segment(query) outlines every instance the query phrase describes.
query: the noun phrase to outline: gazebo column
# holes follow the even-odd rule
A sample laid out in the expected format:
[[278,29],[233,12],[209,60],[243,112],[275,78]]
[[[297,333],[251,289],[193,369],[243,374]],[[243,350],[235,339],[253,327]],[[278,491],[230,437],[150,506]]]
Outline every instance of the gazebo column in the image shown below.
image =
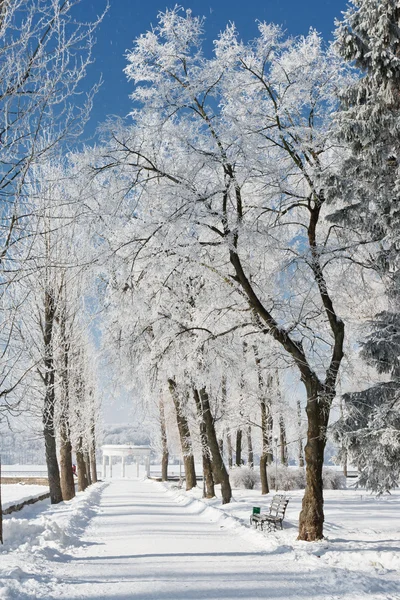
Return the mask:
[[146,470],[147,477],[150,477],[150,456],[148,455],[145,460]]
[[140,457],[136,456],[136,472],[138,478],[139,476],[139,458]]
[[111,454],[109,457],[109,477],[112,478],[112,458],[113,458]]
[[121,459],[121,474],[122,478],[125,478],[125,456],[123,455]]
[[105,479],[106,475],[106,463],[107,455],[103,453],[102,470],[102,479]]

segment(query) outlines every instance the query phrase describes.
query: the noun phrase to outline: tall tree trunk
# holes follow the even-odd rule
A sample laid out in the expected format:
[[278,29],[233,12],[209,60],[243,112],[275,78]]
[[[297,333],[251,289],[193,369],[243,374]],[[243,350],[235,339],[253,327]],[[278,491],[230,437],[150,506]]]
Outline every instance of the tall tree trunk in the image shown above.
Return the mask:
[[208,394],[204,387],[199,391],[201,402],[208,443],[212,459],[212,466],[214,478],[214,482],[217,477],[221,484],[222,503],[225,504],[230,502],[232,497],[232,493],[228,474],[220,452],[219,446],[214,424],[214,420],[211,411]]
[[60,331],[62,352],[61,367],[61,400],[60,423],[60,479],[63,501],[71,500],[75,495],[75,485],[72,467],[72,447],[70,435],[70,429],[69,414],[70,410],[69,393],[69,354],[70,344],[67,338],[66,325],[67,318],[66,311],[66,307],[64,304],[60,320]]
[[186,482],[186,490],[189,490],[197,486],[193,453],[189,425],[184,412],[183,407],[176,388],[177,388],[176,383],[173,379],[168,379],[169,390],[174,403],[182,450]]
[[55,300],[52,290],[46,287],[44,302],[44,326],[43,330],[44,350],[44,373],[43,377],[45,388],[45,392],[43,410],[43,430],[45,445],[45,450],[51,503],[55,504],[62,501],[62,494],[59,467],[57,459],[55,429],[54,423],[55,405],[56,400],[55,393],[55,374],[53,350],[53,331],[55,319]]
[[332,398],[328,396],[324,387],[315,376],[306,381],[308,394],[307,403],[308,429],[307,434],[307,443],[305,447],[306,471],[306,487],[299,520],[299,539],[307,541],[314,541],[323,538],[323,526],[324,520],[323,503],[323,488],[322,473],[326,440],[326,432],[329,416],[329,408]]
[[221,436],[218,440],[219,447],[220,451],[221,457],[224,458],[224,436],[223,432]]
[[286,430],[283,416],[284,415],[280,414],[279,421],[280,444],[280,461],[283,466],[288,466],[288,454],[287,449]]
[[85,464],[87,480],[88,485],[91,485],[92,483],[91,477],[90,462],[90,455],[88,451],[86,449],[83,454]]
[[161,435],[162,451],[162,466],[161,475],[162,481],[168,481],[168,468],[169,456],[168,445],[166,423],[165,418],[165,414],[164,401],[160,395],[159,404],[160,430]]
[[262,451],[260,459],[260,470],[261,490],[261,494],[264,495],[269,493],[269,488],[267,472],[267,466],[269,463],[269,457],[271,446],[270,431],[268,425],[268,417],[270,413],[267,413],[267,407],[265,402],[263,398],[262,398],[260,403],[261,413],[262,446]]
[[[88,486],[88,481],[86,469],[86,465],[84,457],[83,448],[82,437],[79,437],[77,443],[76,451],[77,467],[78,491],[84,491]],[[110,461],[112,458],[110,456]]]
[[91,479],[92,483],[97,483],[98,480],[97,473],[96,446],[96,428],[94,420],[94,416],[93,419],[91,428],[90,449],[90,463]]
[[267,400],[267,389],[271,390],[272,380],[270,375],[268,379],[267,385],[263,376],[262,369],[257,346],[253,344],[253,350],[255,359],[258,381],[260,403],[261,419],[262,445],[262,450],[260,460],[261,495],[269,494],[269,487],[267,471],[267,465],[271,465],[273,460],[272,449],[272,438],[273,422],[270,396]]
[[242,432],[241,428],[239,428],[236,433],[236,455],[235,460],[236,466],[241,466],[242,464]]
[[252,436],[251,425],[249,425],[247,429],[247,436],[248,456],[248,466],[252,468],[254,467],[254,456],[252,440]]
[[212,465],[210,457],[210,453],[203,410],[200,396],[197,389],[193,388],[193,395],[199,419],[200,438],[201,442],[203,470],[203,477],[205,482],[204,491],[204,496],[207,498],[211,498],[215,497],[214,480],[212,470]]
[[228,430],[226,435],[227,441],[227,448],[228,460],[228,464],[229,468],[232,468],[233,466],[233,448],[232,443],[231,434]]
[[[343,444],[341,451],[342,463],[343,473],[346,478],[348,475],[348,454],[347,449],[346,449]],[[341,396],[339,405],[340,409],[340,417],[342,421],[344,416],[343,411],[343,401]]]
[[298,453],[299,467],[302,468],[304,467],[304,460],[303,441],[301,431],[302,431],[301,414],[301,408],[300,399],[297,399],[297,406],[298,428]]
[[[227,380],[226,375],[223,375],[221,385],[221,418],[224,419],[226,410],[227,398]],[[220,453],[223,460],[224,460],[224,439],[225,431],[223,430],[220,437],[218,441],[219,445]]]
[[70,440],[69,429],[64,421],[60,426],[60,480],[63,500],[66,501],[72,499],[75,495],[75,485],[72,467],[72,445]]

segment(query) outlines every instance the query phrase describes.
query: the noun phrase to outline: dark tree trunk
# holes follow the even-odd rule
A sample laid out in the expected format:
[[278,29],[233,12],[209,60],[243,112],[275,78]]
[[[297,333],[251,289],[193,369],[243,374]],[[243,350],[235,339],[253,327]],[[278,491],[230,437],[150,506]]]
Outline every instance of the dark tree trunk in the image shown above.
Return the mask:
[[322,473],[326,440],[326,432],[329,416],[329,408],[332,399],[318,380],[314,377],[307,382],[307,390],[308,394],[307,403],[308,426],[307,437],[307,443],[305,448],[306,470],[306,487],[299,520],[299,539],[307,541],[315,541],[323,538],[323,526],[324,520],[323,503],[323,488]]
[[241,466],[242,464],[242,430],[238,429],[236,433],[236,451],[235,462],[236,466]]
[[200,397],[206,430],[207,438],[212,460],[212,466],[214,481],[218,480],[221,484],[222,503],[225,504],[230,502],[232,497],[232,493],[228,474],[220,452],[212,414],[209,402],[209,397],[204,387],[200,391]]
[[86,470],[86,466],[83,452],[82,447],[82,439],[81,436],[78,440],[76,449],[77,469],[78,491],[84,491],[88,486],[88,480]]
[[[222,378],[221,387],[221,418],[225,418],[227,399],[227,380],[225,374]],[[222,458],[224,461],[224,439],[225,431],[222,431],[221,437],[218,440],[220,452]]]
[[168,468],[169,456],[167,434],[165,416],[164,401],[160,396],[159,403],[160,429],[161,436],[162,450],[162,471],[161,475],[162,477],[162,481],[168,481]]
[[302,468],[304,467],[304,460],[303,441],[301,431],[302,431],[301,422],[301,406],[300,401],[301,400],[297,399],[297,405],[298,427],[298,432],[299,437],[298,444],[298,453],[299,467]]
[[257,345],[253,345],[253,349],[257,372],[260,402],[261,422],[262,446],[260,461],[261,494],[265,495],[269,493],[269,487],[267,471],[267,466],[271,464],[273,460],[272,449],[272,435],[273,423],[270,398],[267,399],[267,391],[271,386],[271,377],[268,378],[268,386],[263,376]]
[[280,443],[280,461],[282,465],[287,466],[288,466],[288,454],[287,450],[286,431],[284,420],[282,415],[281,413],[279,420]]
[[55,302],[53,293],[47,288],[45,292],[44,309],[44,327],[43,331],[44,351],[44,373],[43,378],[45,387],[45,391],[43,411],[43,429],[45,445],[45,451],[51,503],[55,504],[62,501],[62,494],[59,467],[57,459],[54,419],[55,409],[55,374],[53,350],[53,331],[55,319]]
[[72,469],[72,446],[69,437],[69,431],[66,431],[66,426],[61,424],[60,435],[60,477],[63,501],[71,500],[75,495],[75,486],[74,477]]
[[94,421],[94,417],[93,420],[91,429],[90,452],[90,463],[91,479],[92,483],[97,483],[98,480],[97,473],[96,446],[96,429]]
[[247,436],[248,456],[248,466],[252,468],[254,467],[254,454],[253,450],[252,437],[251,426],[249,425],[247,429]]
[[182,450],[185,473],[186,485],[186,490],[189,490],[197,486],[194,461],[189,425],[185,415],[181,400],[176,388],[176,382],[172,379],[168,379],[169,390],[174,403]]
[[270,415],[269,410],[267,413],[267,408],[264,399],[261,399],[260,405],[261,411],[261,419],[262,441],[262,451],[260,459],[260,470],[261,490],[261,494],[264,495],[269,493],[269,488],[267,472],[267,465],[270,464],[269,460],[271,444],[271,433],[268,426],[268,419]]
[[260,458],[260,472],[261,490],[261,494],[264,495],[268,494],[270,490],[269,487],[267,472],[267,454],[263,453]]
[[75,495],[75,485],[72,467],[72,446],[70,436],[70,431],[69,414],[70,410],[69,395],[69,353],[70,345],[67,338],[66,325],[67,318],[65,304],[60,318],[60,331],[62,351],[61,382],[60,441],[60,479],[63,501],[71,500]]
[[203,475],[205,483],[204,490],[204,498],[215,498],[215,491],[213,475],[212,471],[211,460],[209,454],[208,449],[202,449],[202,455]]
[[229,468],[232,468],[233,464],[233,450],[231,436],[230,432],[228,431],[226,435],[227,439],[227,448],[228,460],[228,464]]
[[205,421],[200,396],[197,389],[193,389],[193,395],[199,420],[200,437],[202,452],[203,478],[206,486],[203,486],[204,492],[204,497],[209,498],[215,497],[215,492],[209,446],[207,437]]

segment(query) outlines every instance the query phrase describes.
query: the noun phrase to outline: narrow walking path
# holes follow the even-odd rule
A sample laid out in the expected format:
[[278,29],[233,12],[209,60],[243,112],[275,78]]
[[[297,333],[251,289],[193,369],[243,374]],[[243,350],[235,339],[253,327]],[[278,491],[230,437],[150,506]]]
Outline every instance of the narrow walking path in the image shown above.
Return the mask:
[[191,512],[191,505],[185,508],[174,501],[159,484],[137,480],[114,480],[102,492],[99,511],[84,534],[83,545],[72,550],[68,556],[48,562],[54,582],[51,593],[40,598],[71,600],[85,599],[102,600],[234,600],[242,599],[303,600],[318,598],[329,600],[357,598],[390,598],[385,594],[368,595],[368,581],[354,594],[354,587],[349,584],[349,594],[337,588],[344,572],[322,566],[317,559],[312,563],[303,564],[290,549],[280,545],[277,552],[264,552],[255,546],[250,536],[243,535],[242,530],[225,529],[205,515]]

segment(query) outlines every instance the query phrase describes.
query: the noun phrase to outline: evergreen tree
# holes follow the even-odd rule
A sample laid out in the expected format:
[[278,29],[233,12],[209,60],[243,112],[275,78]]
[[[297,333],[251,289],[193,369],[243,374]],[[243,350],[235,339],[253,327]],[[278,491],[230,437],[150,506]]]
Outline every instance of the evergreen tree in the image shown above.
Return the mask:
[[345,14],[336,31],[336,48],[345,59],[354,63],[362,76],[342,94],[342,105],[337,120],[341,140],[348,144],[350,151],[343,168],[331,189],[340,190],[344,204],[329,219],[357,229],[362,243],[371,243],[377,250],[374,256],[374,265],[385,283],[388,297],[388,310],[377,314],[370,324],[371,332],[362,349],[362,357],[380,373],[390,375],[391,381],[376,385],[366,390],[345,395],[346,414],[335,427],[335,437],[342,443],[342,452],[348,450],[352,461],[356,463],[361,472],[361,483],[376,491],[385,491],[398,484],[400,472],[400,408],[399,389],[400,327],[399,298],[400,294],[399,269],[400,225],[399,221],[400,143],[400,0],[353,0],[353,5]]
[[391,381],[381,383],[363,391],[344,395],[346,414],[334,425],[334,436],[341,445],[341,454],[349,454],[351,462],[356,463],[360,471],[359,483],[374,491],[381,493],[399,485],[400,481],[400,396],[399,392],[400,358],[400,317],[398,313],[383,312],[374,319],[373,330],[362,349],[362,355],[367,362],[375,366],[379,373],[390,374]]

